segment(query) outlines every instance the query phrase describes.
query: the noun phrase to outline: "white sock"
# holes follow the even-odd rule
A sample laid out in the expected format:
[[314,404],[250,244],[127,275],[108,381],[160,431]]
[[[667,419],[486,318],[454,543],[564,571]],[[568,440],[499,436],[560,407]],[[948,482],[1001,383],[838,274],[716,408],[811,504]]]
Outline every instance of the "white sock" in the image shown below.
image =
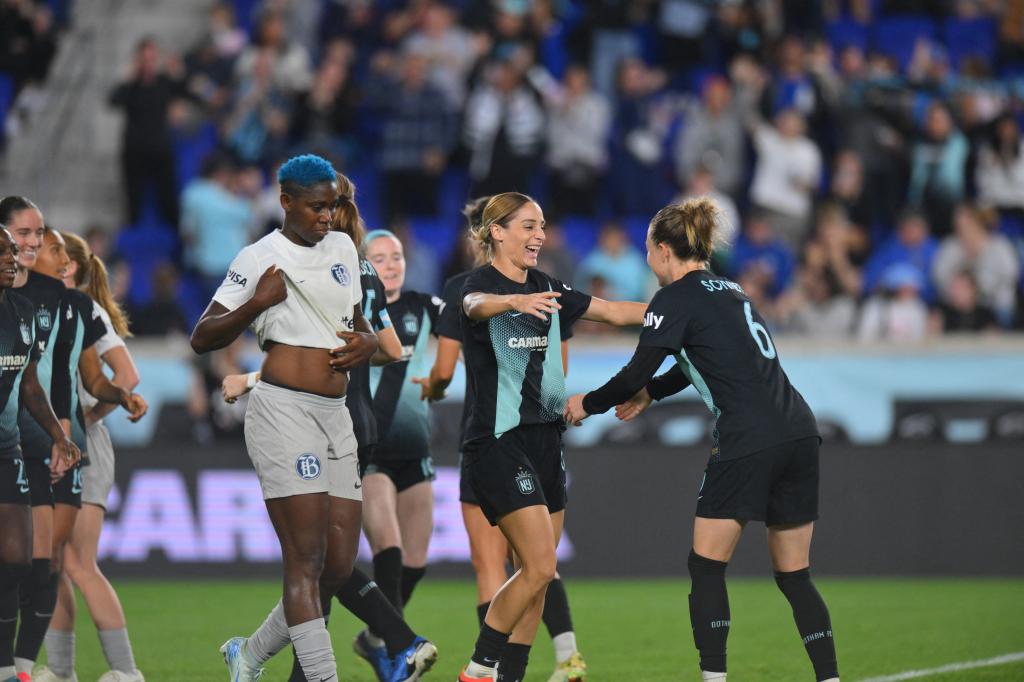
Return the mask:
[[476,663],[471,660],[465,671],[466,676],[472,678],[496,678],[496,667],[486,667]]
[[51,628],[45,633],[44,640],[47,653],[48,668],[59,677],[70,677],[74,671],[75,647],[75,633],[71,631],[56,630]]
[[330,637],[322,617],[288,628],[288,633],[292,642],[296,656],[307,680],[318,682],[338,682],[336,662],[331,643]]
[[552,640],[555,654],[556,662],[560,664],[568,660],[578,649],[575,634],[572,630],[555,636]]
[[26,673],[30,675],[34,666],[34,661],[18,657],[14,657],[14,662],[17,674]]
[[283,604],[280,600],[270,612],[262,625],[250,636],[242,650],[242,659],[252,670],[256,670],[288,644],[290,640],[283,610]]
[[726,679],[726,672],[716,672],[702,671],[702,682],[724,682]]
[[823,681],[824,682],[840,682],[840,678],[838,677],[833,677]]
[[132,649],[126,627],[109,630],[99,630],[98,634],[104,655],[111,670],[123,672],[129,674],[136,672],[136,668]]
[[0,680],[5,680],[10,678],[15,677],[17,672],[15,666],[10,666],[0,667]]

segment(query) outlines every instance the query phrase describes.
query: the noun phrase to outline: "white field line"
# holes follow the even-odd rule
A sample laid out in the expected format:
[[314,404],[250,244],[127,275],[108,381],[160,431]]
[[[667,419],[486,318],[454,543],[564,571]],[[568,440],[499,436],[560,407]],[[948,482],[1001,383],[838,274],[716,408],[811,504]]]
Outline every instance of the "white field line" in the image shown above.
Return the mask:
[[929,669],[913,670],[895,674],[864,679],[860,682],[895,682],[928,676],[977,668],[995,666],[1015,662],[1024,661],[1024,652],[1016,652],[991,658],[953,663]]

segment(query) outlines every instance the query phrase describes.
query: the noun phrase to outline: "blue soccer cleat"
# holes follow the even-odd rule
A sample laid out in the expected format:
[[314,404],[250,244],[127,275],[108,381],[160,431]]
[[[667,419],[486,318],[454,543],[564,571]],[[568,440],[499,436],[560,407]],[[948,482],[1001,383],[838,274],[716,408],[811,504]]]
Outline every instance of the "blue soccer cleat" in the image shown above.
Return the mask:
[[228,667],[230,682],[256,682],[263,675],[263,668],[253,669],[243,660],[242,652],[248,638],[240,637],[232,637],[219,648]]
[[391,661],[391,675],[387,682],[415,682],[434,665],[438,657],[438,651],[434,644],[422,637],[416,637],[411,645],[396,655]]
[[353,641],[353,651],[360,657],[367,661],[373,669],[379,682],[388,682],[391,678],[391,661],[388,657],[386,647],[373,645],[368,639],[368,631],[363,629]]

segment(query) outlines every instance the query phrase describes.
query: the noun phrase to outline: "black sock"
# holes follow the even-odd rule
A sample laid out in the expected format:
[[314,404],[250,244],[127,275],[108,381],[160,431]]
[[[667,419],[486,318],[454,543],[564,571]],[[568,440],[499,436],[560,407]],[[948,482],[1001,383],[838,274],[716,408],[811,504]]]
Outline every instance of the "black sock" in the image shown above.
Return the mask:
[[501,658],[509,637],[510,633],[501,633],[484,623],[481,627],[480,631],[471,660],[481,666],[493,668]]
[[561,634],[573,631],[573,627],[570,609],[564,584],[560,578],[556,578],[548,584],[542,619],[552,639]]
[[808,568],[792,572],[775,572],[776,583],[791,605],[795,622],[819,681],[838,677],[837,661],[832,630],[827,606],[811,580]]
[[371,633],[384,640],[390,657],[410,646],[415,638],[415,634],[409,627],[395,608],[387,599],[376,583],[358,568],[353,568],[351,577],[337,593],[338,599],[344,607],[365,623]]
[[417,584],[424,576],[427,570],[425,566],[417,568],[402,566],[401,591],[401,598],[403,607],[409,603],[412,594]]
[[688,567],[691,578],[691,591],[689,598],[691,622],[695,644],[700,654],[700,670],[711,672],[726,672],[726,644],[730,626],[730,613],[725,580],[726,562],[720,562],[700,556],[691,550],[688,559]]
[[19,584],[31,574],[31,564],[16,564],[0,563],[0,667],[14,666],[14,643],[18,620],[19,602]]
[[19,589],[20,622],[15,649],[15,657],[36,661],[56,604],[58,575],[50,572],[51,559],[33,559],[31,575],[21,582]]
[[497,682],[522,682],[525,677],[531,646],[526,644],[508,643],[502,654],[498,671]]
[[482,626],[491,602],[489,601],[482,604],[477,605],[476,609],[479,623]]
[[402,553],[399,547],[389,547],[373,556],[374,579],[381,590],[394,607],[401,613],[403,608],[403,603],[401,599]]

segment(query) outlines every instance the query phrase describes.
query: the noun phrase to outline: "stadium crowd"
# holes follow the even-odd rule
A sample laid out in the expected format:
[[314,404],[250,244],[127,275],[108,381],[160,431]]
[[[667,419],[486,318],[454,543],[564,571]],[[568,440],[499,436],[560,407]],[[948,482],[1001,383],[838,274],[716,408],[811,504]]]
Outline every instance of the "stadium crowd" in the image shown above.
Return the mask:
[[[141,335],[189,329],[235,253],[282,219],[272,172],[287,155],[305,150],[327,156],[357,183],[359,205],[370,226],[390,228],[406,242],[411,288],[437,292],[444,277],[466,268],[459,209],[468,197],[516,189],[539,197],[550,227],[541,267],[609,299],[647,299],[653,290],[643,259],[643,238],[650,216],[673,198],[709,194],[722,208],[732,239],[716,254],[716,269],[740,282],[777,334],[904,341],[951,331],[990,331],[1024,327],[1021,256],[1024,251],[1024,157],[1020,129],[1024,83],[1024,3],[1019,0],[868,0],[707,2],[700,0],[385,0],[237,0],[212,4],[201,39],[182,55],[148,37],[138,43],[131,76],[111,91],[109,103],[125,113],[122,164],[126,202],[125,228],[108,239],[100,227],[89,230],[96,252],[121,264],[120,286]],[[32,79],[33,63],[7,55],[1,66],[18,84]],[[31,0],[5,0],[5,11],[30,15]],[[25,32],[44,22],[19,23]]]

